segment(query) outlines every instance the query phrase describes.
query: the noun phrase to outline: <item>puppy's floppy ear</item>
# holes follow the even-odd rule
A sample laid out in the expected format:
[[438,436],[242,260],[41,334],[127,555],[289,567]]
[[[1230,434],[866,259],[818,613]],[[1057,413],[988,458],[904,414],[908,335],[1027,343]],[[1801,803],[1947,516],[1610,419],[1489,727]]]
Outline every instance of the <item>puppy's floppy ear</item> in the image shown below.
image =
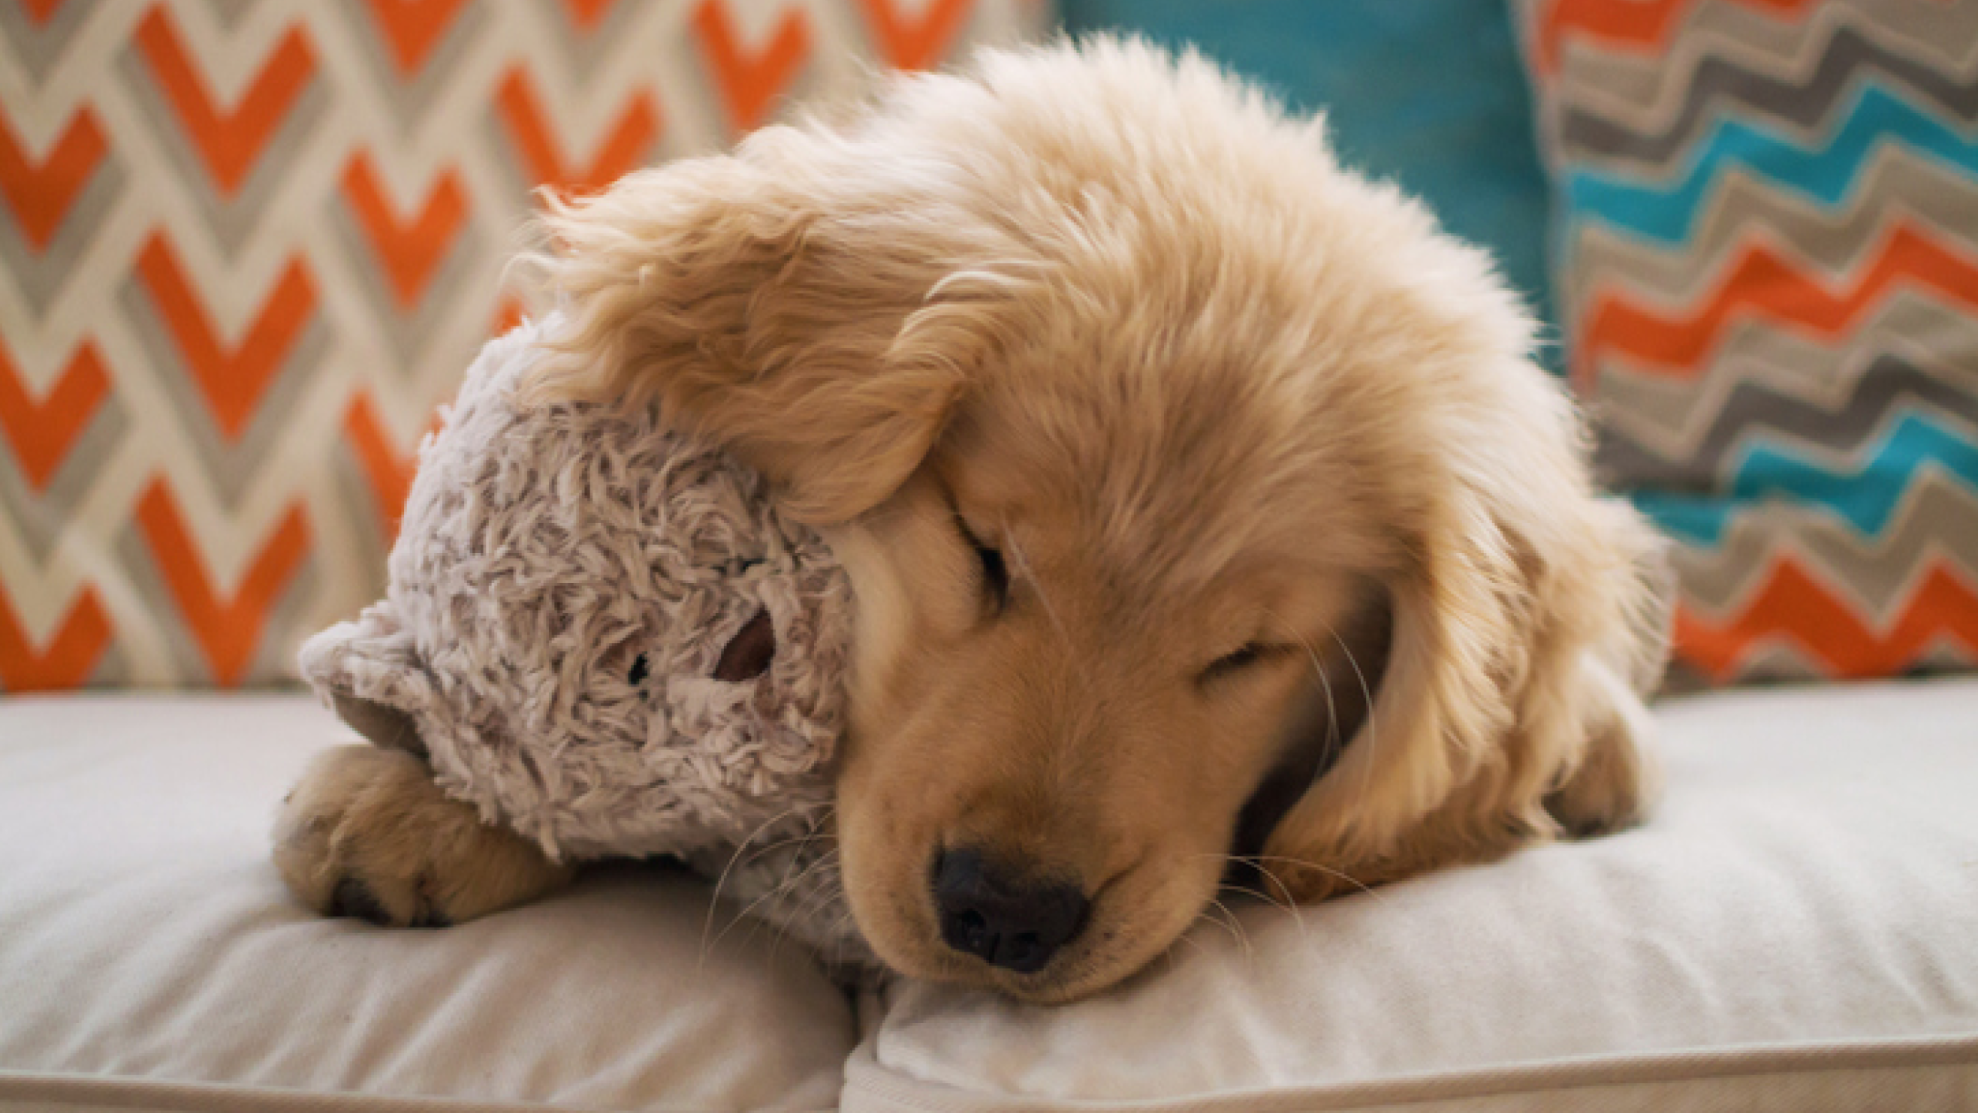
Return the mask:
[[[1533,389],[1503,413],[1482,415],[1471,434],[1441,441],[1445,468],[1404,533],[1405,559],[1387,584],[1393,607],[1392,645],[1373,717],[1331,775],[1321,779],[1280,823],[1266,847],[1273,859],[1314,862],[1320,869],[1278,871],[1302,897],[1337,890],[1343,873],[1368,885],[1440,865],[1486,859],[1530,838],[1607,829],[1635,820],[1655,790],[1654,767],[1642,747],[1647,720],[1638,696],[1660,672],[1652,569],[1657,549],[1651,532],[1630,507],[1596,498],[1575,455],[1574,424],[1562,397]],[[1588,814],[1554,814],[1566,796]]]
[[355,622],[339,623],[306,640],[299,654],[302,676],[348,725],[380,748],[405,750],[423,758],[428,750],[418,727],[418,716],[432,695],[412,635],[404,629],[388,600],[366,609]]
[[923,458],[996,334],[989,321],[1001,282],[973,266],[991,252],[979,220],[961,219],[943,205],[952,171],[821,132],[780,127],[757,132],[732,156],[684,160],[628,176],[602,195],[572,203],[547,197],[543,224],[550,246],[534,259],[570,318],[529,392],[538,400],[569,397],[657,399],[666,417],[710,438],[768,476],[794,514],[816,523],[843,521],[871,507],[896,490]]

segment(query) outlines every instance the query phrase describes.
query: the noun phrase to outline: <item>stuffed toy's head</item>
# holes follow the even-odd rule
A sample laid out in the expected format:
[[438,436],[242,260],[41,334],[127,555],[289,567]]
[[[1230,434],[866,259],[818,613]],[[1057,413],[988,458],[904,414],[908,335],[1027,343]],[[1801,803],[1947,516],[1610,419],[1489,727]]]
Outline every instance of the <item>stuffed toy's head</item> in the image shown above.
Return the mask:
[[753,847],[754,890],[767,890],[771,872],[803,868],[791,855],[828,817],[847,663],[849,587],[821,539],[773,510],[758,477],[722,453],[696,446],[659,424],[657,415],[590,403],[517,405],[514,391],[556,317],[490,342],[469,371],[456,401],[424,446],[391,559],[389,595],[357,618],[316,635],[302,650],[302,672],[348,723],[376,743],[424,753],[443,788],[564,859],[671,854],[708,868]]

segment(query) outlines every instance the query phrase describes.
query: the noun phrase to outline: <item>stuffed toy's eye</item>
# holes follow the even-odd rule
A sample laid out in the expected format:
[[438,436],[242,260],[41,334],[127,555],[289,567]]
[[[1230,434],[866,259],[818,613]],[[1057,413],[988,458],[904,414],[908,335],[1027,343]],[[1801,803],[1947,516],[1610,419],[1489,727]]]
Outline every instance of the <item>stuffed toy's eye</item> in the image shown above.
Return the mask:
[[757,612],[730,641],[723,651],[714,671],[714,679],[727,682],[742,682],[752,680],[767,672],[777,650],[775,629],[769,613],[764,609]]
[[639,653],[629,669],[628,682],[633,687],[641,686],[648,678],[650,674],[650,666],[647,654]]

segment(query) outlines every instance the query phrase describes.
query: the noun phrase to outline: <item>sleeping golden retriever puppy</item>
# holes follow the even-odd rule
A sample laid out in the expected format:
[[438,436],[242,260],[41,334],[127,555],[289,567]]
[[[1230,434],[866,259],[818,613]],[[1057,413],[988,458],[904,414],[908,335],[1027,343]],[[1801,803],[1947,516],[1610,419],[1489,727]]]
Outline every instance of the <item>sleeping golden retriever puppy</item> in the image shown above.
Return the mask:
[[1662,650],[1651,534],[1626,506],[1594,496],[1575,415],[1557,383],[1529,361],[1533,326],[1482,254],[1442,234],[1420,205],[1337,165],[1316,122],[1294,120],[1205,62],[1130,43],[1103,40],[982,56],[969,76],[906,76],[860,113],[758,132],[733,153],[636,173],[597,198],[551,208],[546,275],[577,324],[540,391],[657,402],[771,477],[791,511],[823,529],[852,576],[859,610],[852,718],[839,785],[838,832],[848,898],[862,932],[893,969],[1054,1002],[1110,986],[1171,946],[1238,864],[1264,890],[1305,900],[1635,820],[1654,793],[1641,693],[1656,680]]

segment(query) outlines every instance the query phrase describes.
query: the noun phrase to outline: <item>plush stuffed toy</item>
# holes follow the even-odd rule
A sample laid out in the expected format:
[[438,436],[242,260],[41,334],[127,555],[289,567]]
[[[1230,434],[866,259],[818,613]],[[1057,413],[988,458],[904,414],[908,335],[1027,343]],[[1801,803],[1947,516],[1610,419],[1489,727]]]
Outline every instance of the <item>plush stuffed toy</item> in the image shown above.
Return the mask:
[[410,749],[426,758],[441,788],[564,861],[669,855],[721,880],[721,891],[828,957],[858,965],[864,954],[841,897],[831,834],[832,760],[843,717],[850,597],[844,574],[819,536],[775,511],[757,474],[665,428],[656,414],[589,402],[520,406],[514,393],[556,323],[554,316],[488,343],[472,366],[442,425],[425,443],[391,556],[387,598],[304,644],[302,674],[349,725],[379,745]]

